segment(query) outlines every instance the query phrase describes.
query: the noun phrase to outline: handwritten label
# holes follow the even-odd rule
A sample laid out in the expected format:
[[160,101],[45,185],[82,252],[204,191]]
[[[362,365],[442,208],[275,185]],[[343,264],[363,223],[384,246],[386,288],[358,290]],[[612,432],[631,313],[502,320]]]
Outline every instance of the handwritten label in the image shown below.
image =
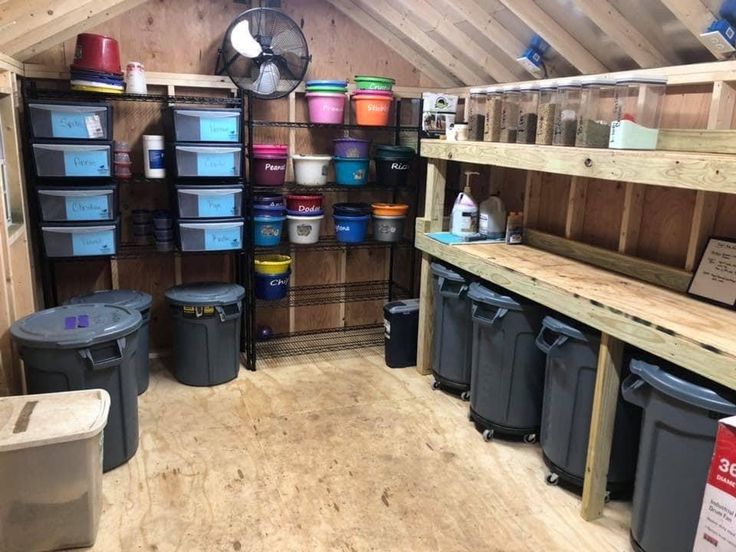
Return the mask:
[[200,119],[200,140],[204,141],[219,142],[236,142],[238,139],[238,131],[237,127],[238,117],[216,118],[206,118],[204,117]]
[[205,230],[205,249],[209,251],[239,249],[241,248],[241,227],[235,227],[233,228],[214,228]]
[[736,243],[715,239],[710,239],[689,290],[691,294],[699,296],[730,305],[736,304]]
[[107,150],[89,150],[85,151],[64,151],[64,171],[66,176],[74,176],[97,177],[110,176],[110,170],[108,154]]
[[72,240],[73,256],[113,255],[115,252],[114,230],[102,230],[104,231],[74,234],[72,236]]
[[235,193],[228,195],[203,195],[198,197],[198,213],[200,217],[218,217],[233,216],[237,214],[235,200]]
[[51,111],[51,116],[52,136],[56,138],[67,138],[80,139],[89,138],[85,118],[86,114],[82,113],[72,113]]
[[111,218],[110,208],[107,194],[89,197],[66,197],[66,219],[72,221],[106,220]]
[[197,176],[221,176],[225,177],[237,175],[235,163],[235,155],[231,153],[221,154],[223,153],[197,153]]

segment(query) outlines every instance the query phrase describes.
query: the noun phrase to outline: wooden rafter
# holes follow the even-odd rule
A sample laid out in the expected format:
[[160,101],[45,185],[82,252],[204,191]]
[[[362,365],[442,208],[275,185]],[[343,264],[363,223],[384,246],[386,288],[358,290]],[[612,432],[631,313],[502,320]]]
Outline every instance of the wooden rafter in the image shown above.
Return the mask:
[[532,0],[501,0],[499,1],[518,17],[529,27],[546,41],[560,54],[579,70],[586,74],[606,72],[607,68],[588,51],[571,35],[554,20]]
[[669,9],[682,24],[712,52],[715,57],[721,57],[711,50],[707,42],[700,38],[700,34],[706,31],[710,24],[715,21],[715,15],[699,0],[661,0],[664,5]]

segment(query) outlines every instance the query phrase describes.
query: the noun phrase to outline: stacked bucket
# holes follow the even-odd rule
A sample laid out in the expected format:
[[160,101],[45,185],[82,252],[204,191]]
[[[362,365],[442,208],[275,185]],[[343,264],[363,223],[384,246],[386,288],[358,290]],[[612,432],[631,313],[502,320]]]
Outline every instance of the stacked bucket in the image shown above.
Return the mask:
[[255,295],[257,299],[268,301],[276,301],[285,298],[288,293],[291,270],[291,258],[286,255],[272,254],[274,255],[261,255],[255,258]]
[[387,77],[357,75],[354,79],[357,89],[352,95],[352,100],[355,118],[355,122],[359,125],[368,126],[388,126],[390,119],[391,105],[393,101],[393,94],[392,90],[395,80]]
[[347,137],[334,140],[334,159],[336,182],[339,185],[350,186],[361,186],[366,184],[368,179],[370,158],[369,159],[370,140]]
[[329,124],[342,124],[344,121],[344,112],[347,89],[347,81],[343,80],[311,80],[306,82],[306,96],[308,104],[310,123]]
[[324,217],[323,204],[324,195],[312,193],[313,194],[290,194],[286,196],[287,215],[289,239],[290,243],[295,244],[313,244],[318,242],[320,235],[321,224]]
[[411,165],[415,153],[413,148],[406,146],[382,145],[377,145],[375,149],[375,154],[374,158],[376,169],[376,180],[381,184],[389,186],[406,186]]
[[400,241],[403,236],[409,205],[404,204],[372,203],[373,225],[373,232],[375,240],[381,242],[394,243]]

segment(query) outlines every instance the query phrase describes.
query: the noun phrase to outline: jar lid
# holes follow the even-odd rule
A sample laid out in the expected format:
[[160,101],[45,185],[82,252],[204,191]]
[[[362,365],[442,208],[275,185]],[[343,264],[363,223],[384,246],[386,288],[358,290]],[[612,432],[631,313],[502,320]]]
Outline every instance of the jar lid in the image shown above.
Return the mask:
[[527,92],[538,91],[540,87],[539,84],[535,83],[530,83],[519,86],[519,90],[522,92]]
[[558,85],[556,81],[548,81],[540,84],[539,87],[540,91],[542,90],[546,91],[549,90],[553,90],[558,88]]
[[639,84],[662,85],[667,85],[667,78],[663,77],[651,76],[653,77],[632,75],[633,76],[619,78],[614,82],[618,85],[623,84]]
[[500,94],[502,91],[500,86],[490,86],[485,89],[486,94]]
[[582,87],[605,86],[612,86],[617,83],[613,79],[609,79],[597,77],[590,77],[592,78],[587,78],[580,80]]
[[559,89],[576,89],[581,88],[581,82],[577,80],[572,80],[574,81],[568,81],[559,83],[557,87]]
[[484,89],[482,88],[472,88],[468,91],[471,95],[475,95],[484,93]]
[[502,87],[502,92],[505,94],[518,94],[520,90],[518,86],[512,86],[514,85],[510,86],[506,86]]

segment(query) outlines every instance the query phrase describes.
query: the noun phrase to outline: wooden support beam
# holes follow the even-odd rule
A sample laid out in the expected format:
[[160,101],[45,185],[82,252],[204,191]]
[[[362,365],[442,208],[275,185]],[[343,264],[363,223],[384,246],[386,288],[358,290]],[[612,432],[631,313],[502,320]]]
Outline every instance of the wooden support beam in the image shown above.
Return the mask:
[[711,23],[716,19],[713,13],[699,0],[660,0],[689,31],[717,58],[723,58],[725,55],[713,50],[709,43],[703,40],[699,34],[706,32]]
[[581,177],[572,177],[568,197],[568,201],[566,217],[565,237],[572,240],[578,240],[582,233],[585,215],[585,210],[587,195],[588,181]]
[[627,255],[636,255],[638,247],[639,235],[640,231],[645,190],[644,185],[627,182],[625,190],[624,204],[619,235],[618,252]]
[[500,2],[545,40],[558,52],[580,71],[586,74],[601,73],[608,69],[588,51],[571,35],[532,0],[500,0]]
[[615,416],[619,393],[624,343],[603,332],[601,337],[589,438],[587,459],[582,498],[581,514],[584,519],[590,521],[601,517],[604,506],[614,427]]
[[534,228],[538,222],[541,198],[541,177],[542,173],[535,171],[527,171],[526,178],[526,184],[524,196],[524,205],[523,210],[524,228]]
[[575,5],[605,33],[619,45],[625,53],[631,57],[639,66],[644,68],[665,66],[669,64],[665,55],[661,52],[620,13],[609,0],[574,0]]

